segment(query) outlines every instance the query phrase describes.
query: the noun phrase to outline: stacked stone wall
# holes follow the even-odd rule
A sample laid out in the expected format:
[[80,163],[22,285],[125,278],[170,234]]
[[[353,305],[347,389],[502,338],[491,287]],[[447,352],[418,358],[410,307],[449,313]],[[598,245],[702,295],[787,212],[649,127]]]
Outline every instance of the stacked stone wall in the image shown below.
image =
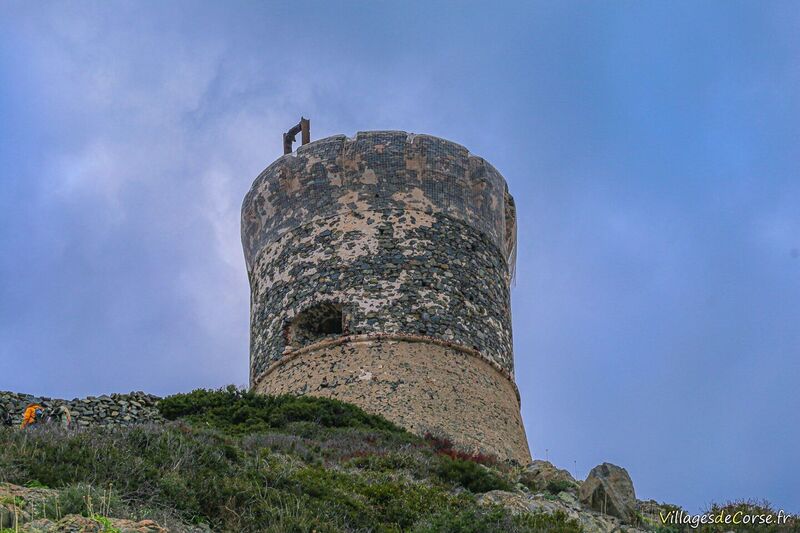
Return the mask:
[[40,404],[44,409],[46,414],[54,411],[64,404],[70,412],[75,427],[98,426],[127,426],[140,423],[165,421],[156,408],[159,397],[142,392],[133,392],[126,394],[116,394],[86,397],[69,400],[51,398],[7,391],[0,391],[0,414],[10,413],[14,425],[18,427],[22,421],[25,408],[32,403]]

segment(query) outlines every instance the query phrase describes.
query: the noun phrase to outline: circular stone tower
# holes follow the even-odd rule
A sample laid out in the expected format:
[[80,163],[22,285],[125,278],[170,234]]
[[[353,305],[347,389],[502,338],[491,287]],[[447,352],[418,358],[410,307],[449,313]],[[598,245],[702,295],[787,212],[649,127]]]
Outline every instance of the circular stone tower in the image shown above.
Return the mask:
[[516,242],[515,207],[504,179],[493,167],[458,144],[430,136],[393,131],[359,132],[354,139],[341,135],[318,140],[278,159],[257,177],[244,200],[242,211],[242,238],[251,289],[250,382],[257,392],[307,394],[336,398],[359,405],[417,433],[445,434],[462,447],[525,463],[531,458],[520,414],[519,393],[514,383],[509,284],[513,273]]

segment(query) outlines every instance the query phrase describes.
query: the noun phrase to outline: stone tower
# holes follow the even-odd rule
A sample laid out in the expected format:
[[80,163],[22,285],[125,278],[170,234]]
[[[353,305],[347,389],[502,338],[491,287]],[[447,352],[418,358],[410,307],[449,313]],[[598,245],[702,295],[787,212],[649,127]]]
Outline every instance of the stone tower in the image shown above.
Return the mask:
[[250,387],[259,392],[309,394],[349,401],[422,435],[428,431],[448,434],[460,446],[525,463],[531,458],[520,414],[519,394],[514,381],[509,286],[513,272],[516,242],[515,207],[503,177],[488,163],[457,144],[435,137],[395,131],[359,132],[354,139],[341,135],[315,141],[279,158],[256,178],[242,205],[242,238],[251,289]]

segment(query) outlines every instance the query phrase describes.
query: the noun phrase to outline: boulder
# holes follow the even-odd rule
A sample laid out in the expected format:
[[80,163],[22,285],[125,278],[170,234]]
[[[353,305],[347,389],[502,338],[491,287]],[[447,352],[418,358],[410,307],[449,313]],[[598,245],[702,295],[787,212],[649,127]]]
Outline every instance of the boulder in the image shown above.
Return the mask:
[[28,521],[30,517],[28,513],[10,502],[6,503],[0,503],[0,531],[14,531],[15,527]]
[[644,533],[644,530],[631,526],[623,524],[618,518],[588,510],[582,507],[571,493],[564,491],[554,498],[551,494],[535,493],[518,493],[495,490],[480,495],[477,500],[480,505],[499,505],[504,507],[513,514],[518,515],[543,513],[551,515],[560,512],[565,514],[568,518],[576,520],[586,533]]
[[529,512],[529,499],[522,493],[517,493],[499,490],[494,490],[481,494],[478,498],[479,505],[499,505],[506,508],[513,514],[520,514]]
[[[23,533],[68,533],[77,532],[86,533],[114,531],[121,533],[165,533],[169,531],[151,520],[136,521],[127,519],[98,517],[91,518],[72,514],[61,517],[41,517],[45,512],[47,502],[59,497],[59,491],[55,489],[23,487],[7,483],[0,483],[0,531],[11,531]],[[200,531],[196,527],[185,531]]]
[[587,478],[581,485],[578,494],[580,502],[586,506],[605,514],[617,517],[626,522],[630,523],[635,522],[636,517],[637,505],[633,484],[629,475],[624,468],[608,463],[604,463],[592,469]]
[[559,469],[549,462],[541,460],[535,460],[524,469],[520,476],[520,482],[533,491],[548,491],[554,493],[558,493],[565,490],[574,492],[578,489],[579,484],[567,470]]

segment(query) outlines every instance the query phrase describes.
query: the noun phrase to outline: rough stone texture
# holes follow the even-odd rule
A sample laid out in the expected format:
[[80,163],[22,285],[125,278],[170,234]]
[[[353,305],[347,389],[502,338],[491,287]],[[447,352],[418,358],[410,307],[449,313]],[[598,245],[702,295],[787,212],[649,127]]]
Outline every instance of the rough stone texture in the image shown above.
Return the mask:
[[581,485],[578,495],[581,503],[600,512],[626,520],[632,520],[637,510],[637,502],[633,485],[630,476],[624,468],[608,463],[604,463],[593,468],[586,479]]
[[[459,145],[434,137],[396,132],[366,132],[349,139],[341,135],[319,140],[277,160],[257,177],[242,207],[242,237],[251,288],[251,385],[260,391],[298,391],[329,396],[330,391],[311,384],[342,379],[323,366],[312,364],[316,356],[310,352],[302,359],[315,369],[305,371],[305,383],[294,381],[302,372],[275,371],[274,366],[290,360],[293,353],[336,339],[376,335],[424,338],[465,350],[488,363],[482,381],[508,380],[502,401],[494,396],[484,403],[504,406],[502,412],[492,409],[499,420],[481,432],[496,434],[496,441],[508,440],[516,458],[530,459],[523,431],[516,429],[520,409],[514,385],[509,283],[513,269],[516,240],[516,210],[503,178],[494,168]],[[473,412],[456,419],[448,399],[434,421],[406,395],[417,386],[398,387],[379,397],[357,391],[366,384],[357,380],[348,386],[347,400],[415,429],[432,422],[450,428],[454,441],[474,442],[478,424],[472,420],[487,418]],[[391,352],[404,367],[404,380],[409,383],[446,383],[438,362],[431,369],[419,363],[425,350],[404,351],[409,344],[399,344]],[[448,369],[470,359],[454,348]],[[501,434],[503,424],[516,428],[511,434]],[[404,405],[410,413],[394,414],[392,410]],[[454,387],[462,393],[471,392],[466,383]]]
[[256,386],[256,391],[275,394],[290,393],[323,396],[357,404],[419,434],[428,432],[458,436],[458,444],[471,451],[485,453],[526,463],[530,457],[513,383],[480,358],[459,348],[435,343],[423,338],[400,340],[399,336],[382,338],[344,338],[310,350],[299,351],[283,363],[277,364]]
[[152,520],[134,521],[123,519],[108,519],[108,526],[94,519],[78,515],[69,515],[58,520],[38,519],[26,524],[18,530],[23,533],[106,533],[110,531],[121,533],[169,533],[169,530],[161,527]]
[[[103,532],[109,530],[97,520],[78,515],[54,516],[57,511],[50,509],[53,501],[59,497],[59,490],[53,489],[23,487],[7,483],[0,483],[0,530],[6,530],[35,533],[46,532],[73,533]],[[120,533],[168,533],[167,529],[163,528],[151,520],[136,521],[117,518],[108,518],[109,523],[114,530]]]
[[579,484],[567,470],[559,469],[547,461],[539,460],[534,460],[531,464],[527,466],[520,476],[520,482],[533,491],[543,491],[548,489],[548,487],[557,487],[562,490],[569,490],[573,492],[577,491]]
[[485,233],[507,259],[513,255],[516,225],[514,206],[503,177],[487,162],[456,143],[428,135],[411,134],[400,131],[358,132],[354,140],[341,135],[318,140],[280,158],[257,177],[244,201],[242,235],[246,260],[250,266],[261,251],[283,234],[310,221],[352,211],[412,210],[430,213],[441,212]]
[[53,411],[61,405],[66,405],[72,416],[72,425],[78,427],[93,426],[125,426],[137,423],[148,422],[159,422],[163,420],[155,406],[160,398],[143,392],[132,392],[128,394],[115,394],[69,400],[55,399],[5,391],[0,391],[0,419],[4,413],[9,413],[15,426],[21,425],[25,408],[32,403],[37,403],[43,406],[46,414]]
[[503,506],[515,514],[530,513],[540,513],[553,514],[559,511],[564,512],[568,517],[578,520],[586,533],[644,533],[647,529],[626,524],[617,518],[582,507],[574,495],[568,492],[562,492],[555,497],[541,493],[510,492],[495,490],[481,495],[478,500],[480,504],[487,505],[493,504]]
[[[492,245],[480,234],[444,216],[399,212],[364,214],[356,212],[310,223],[287,233],[256,259],[251,280],[253,304],[251,328],[252,378],[257,377],[290,346],[287,334],[294,319],[305,320],[305,314],[316,314],[321,306],[340,305],[344,316],[344,329],[350,334],[397,333],[433,336],[478,350],[485,358],[511,373],[513,368],[508,287],[504,280],[507,266]],[[301,346],[314,341],[310,337]]]

